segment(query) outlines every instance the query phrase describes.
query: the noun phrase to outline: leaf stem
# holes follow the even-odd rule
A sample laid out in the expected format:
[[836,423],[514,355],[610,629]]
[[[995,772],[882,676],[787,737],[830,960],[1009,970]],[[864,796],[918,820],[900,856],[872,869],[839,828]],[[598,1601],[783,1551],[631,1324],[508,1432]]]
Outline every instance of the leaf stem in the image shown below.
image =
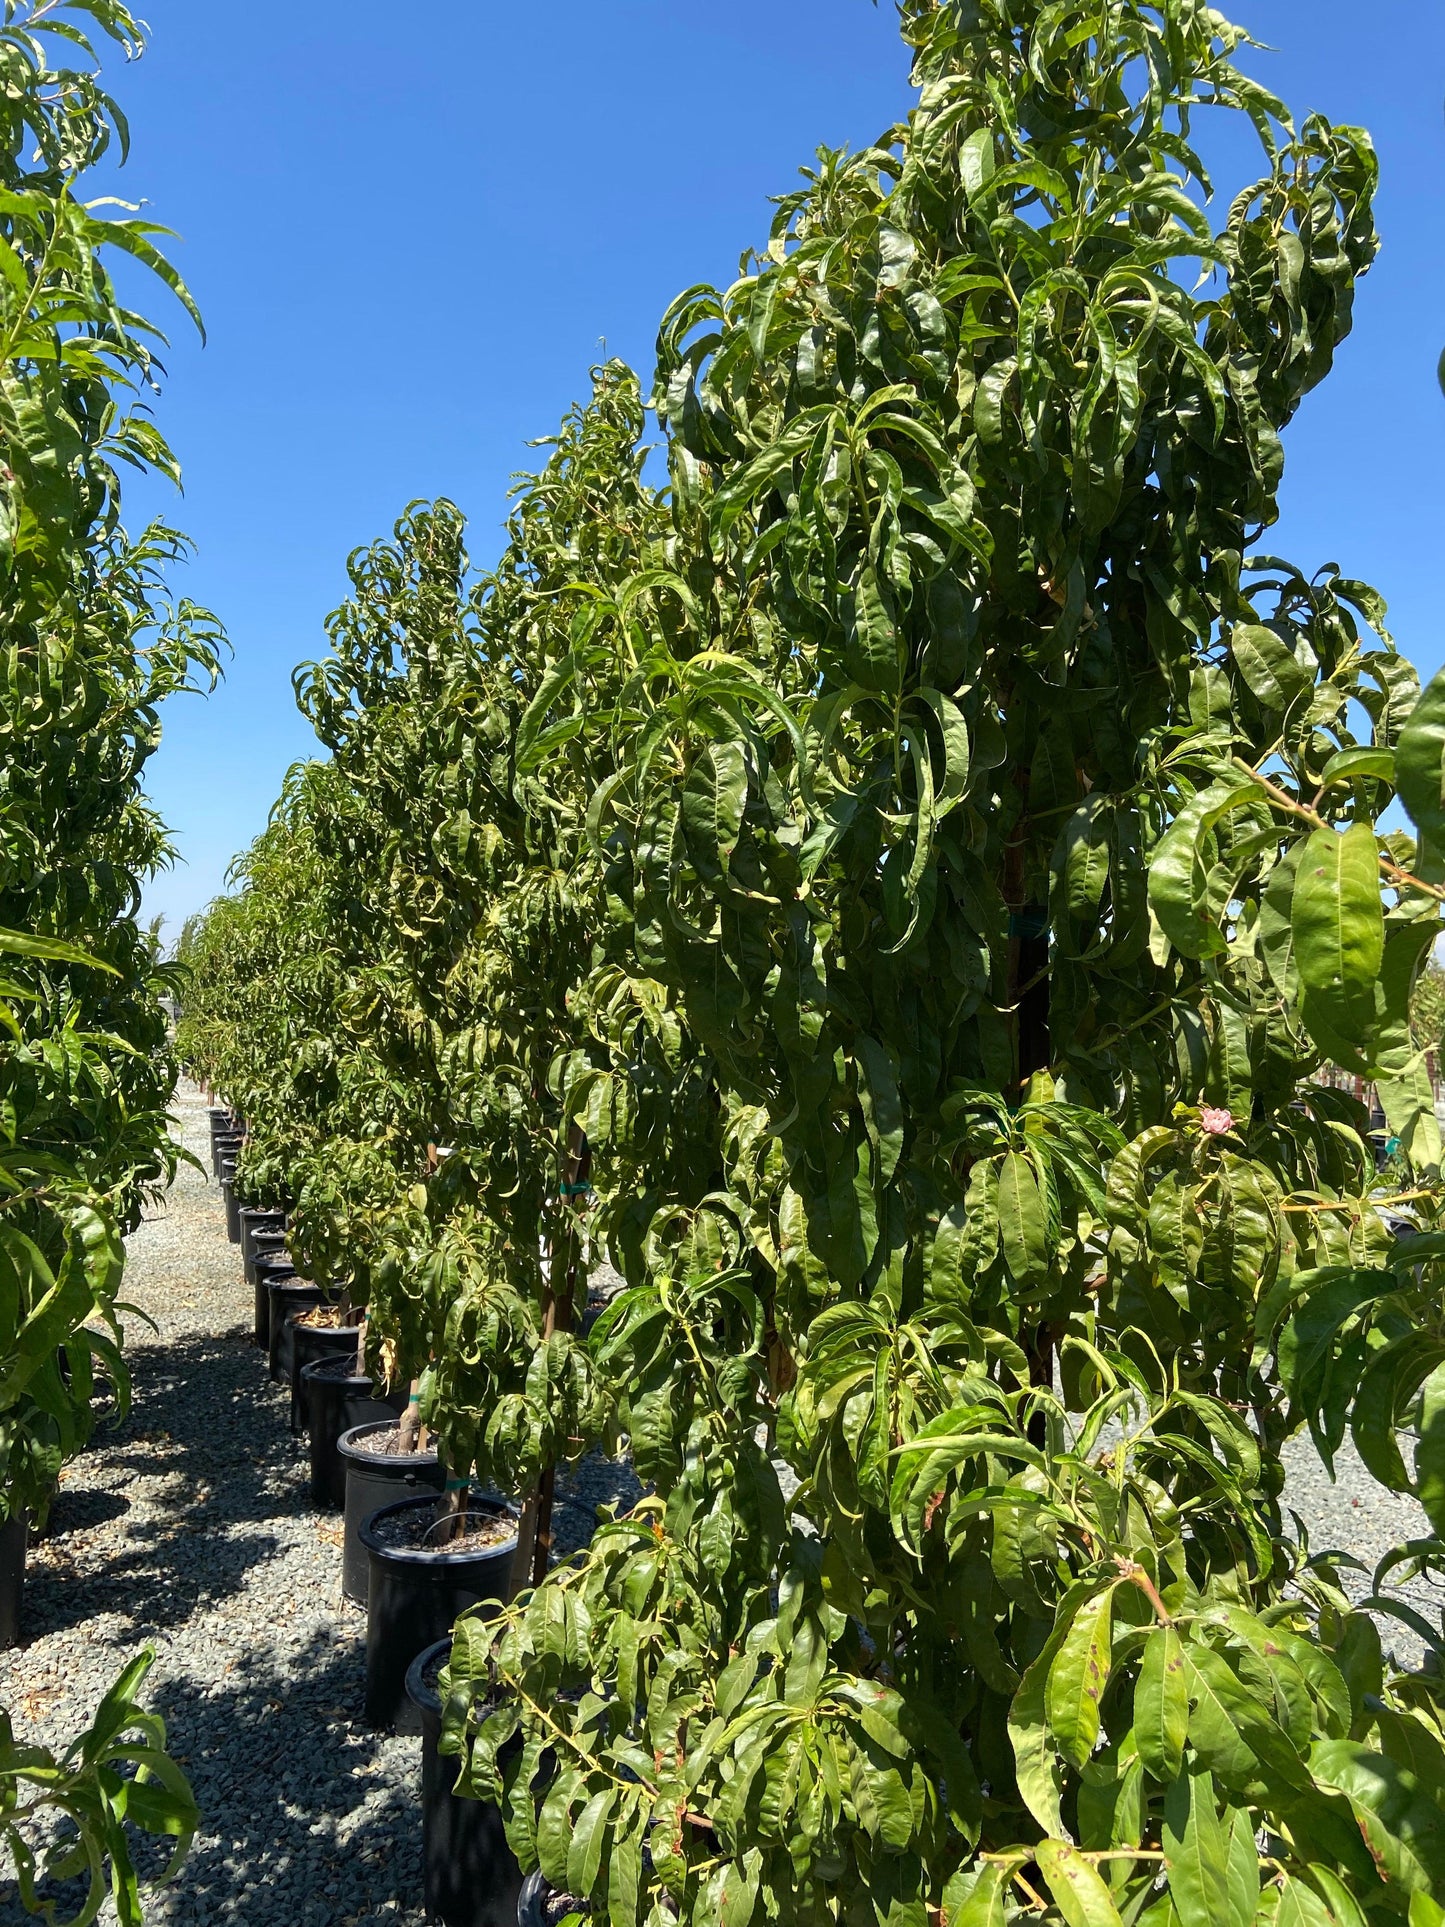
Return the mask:
[[1297,1214],[1379,1209],[1422,1200],[1439,1198],[1439,1189],[1422,1188],[1382,1198],[1348,1199],[1331,1201],[1286,1203],[1281,1207],[1284,1212]]
[[[1318,829],[1330,829],[1334,827],[1309,806],[1299,803],[1244,759],[1235,756],[1232,763],[1263,789],[1275,806]],[[1431,884],[1399,866],[1381,852],[1377,854],[1380,871],[1399,887],[1417,890],[1445,903],[1445,886]]]
[[1115,1562],[1122,1576],[1140,1589],[1149,1600],[1161,1625],[1167,1627],[1173,1626],[1175,1622],[1165,1606],[1155,1584],[1145,1569],[1136,1562],[1117,1556]]

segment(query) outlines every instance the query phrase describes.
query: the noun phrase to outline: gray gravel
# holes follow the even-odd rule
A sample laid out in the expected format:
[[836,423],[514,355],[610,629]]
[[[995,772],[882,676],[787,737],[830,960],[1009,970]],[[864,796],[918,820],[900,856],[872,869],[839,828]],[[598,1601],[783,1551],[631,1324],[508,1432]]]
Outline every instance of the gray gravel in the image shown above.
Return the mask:
[[[253,1309],[236,1248],[227,1243],[219,1192],[206,1175],[184,1168],[163,1207],[131,1238],[124,1293],[159,1329],[128,1319],[133,1413],[66,1470],[47,1539],[30,1550],[23,1647],[0,1655],[0,1703],[10,1708],[19,1741],[58,1745],[83,1725],[120,1668],[144,1644],[158,1655],[144,1698],[166,1721],[172,1748],[188,1769],[205,1825],[177,1882],[155,1894],[148,1918],[159,1924],[236,1922],[261,1927],[421,1927],[419,1740],[376,1735],[361,1722],[365,1615],[340,1593],[340,1519],[308,1507],[306,1441],[289,1436],[287,1395],[270,1384],[251,1333]],[[580,1544],[604,1499],[628,1501],[637,1488],[627,1468],[589,1460],[559,1493],[558,1541]],[[203,1159],[209,1141],[204,1097],[186,1087],[177,1102],[181,1141]],[[10,1879],[0,1877],[0,1924],[28,1921]]]
[[[0,1657],[0,1701],[11,1710],[19,1739],[56,1745],[82,1726],[121,1665],[144,1643],[158,1654],[146,1691],[191,1776],[206,1824],[177,1883],[154,1896],[149,1919],[158,1924],[233,1922],[262,1927],[420,1927],[419,1741],[375,1735],[360,1722],[365,1617],[339,1591],[339,1521],[307,1507],[305,1443],[289,1437],[285,1394],[270,1386],[251,1338],[251,1302],[213,1183],[186,1168],[163,1206],[130,1241],[126,1294],[160,1329],[129,1320],[135,1402],[131,1417],[66,1470],[48,1539],[31,1550],[26,1597],[26,1645]],[[1332,1485],[1306,1439],[1289,1450],[1287,1500],[1303,1515],[1316,1548],[1339,1544],[1369,1567],[1392,1545],[1425,1530],[1420,1507],[1378,1489],[1347,1448]],[[583,1542],[601,1501],[629,1504],[638,1489],[628,1468],[591,1459],[560,1487],[556,1537],[562,1551]],[[208,1143],[204,1098],[188,1087],[177,1103],[182,1139],[200,1156]],[[0,1880],[0,1927],[27,1920],[11,1882]],[[1432,1590],[1416,1585],[1411,1600],[1437,1619]],[[1413,1642],[1393,1639],[1403,1659]]]
[[[1431,1537],[1432,1529],[1423,1508],[1410,1496],[1390,1493],[1366,1470],[1348,1437],[1335,1457],[1335,1477],[1332,1481],[1306,1433],[1290,1440],[1283,1455],[1286,1474],[1284,1503],[1298,1515],[1307,1530],[1311,1551],[1340,1550],[1359,1563],[1360,1571],[1341,1570],[1346,1592],[1358,1603],[1371,1595],[1373,1571],[1382,1557],[1408,1540]],[[1433,1628],[1440,1628],[1445,1589],[1430,1579],[1416,1579],[1402,1586],[1397,1576],[1386,1580],[1387,1591],[1421,1614]],[[1403,1665],[1417,1668],[1424,1656],[1424,1643],[1401,1622],[1384,1613],[1377,1616],[1384,1648]],[[1401,1448],[1407,1464],[1413,1463],[1413,1449],[1409,1438],[1401,1437]]]

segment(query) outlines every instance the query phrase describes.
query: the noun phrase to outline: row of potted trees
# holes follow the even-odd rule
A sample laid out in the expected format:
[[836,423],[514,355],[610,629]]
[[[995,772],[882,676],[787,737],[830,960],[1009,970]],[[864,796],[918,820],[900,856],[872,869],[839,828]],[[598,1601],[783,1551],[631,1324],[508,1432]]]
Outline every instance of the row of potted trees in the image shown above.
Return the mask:
[[329,1291],[300,1276],[287,1247],[287,1211],[243,1205],[238,1160],[246,1136],[233,1112],[211,1111],[211,1160],[223,1194],[228,1231],[254,1293],[256,1346],[265,1353],[271,1379],[289,1390],[290,1430],[309,1436],[311,1504],[343,1514],[341,1585],[344,1596],[367,1612],[363,1715],[374,1728],[422,1733],[422,1817],[427,1910],[450,1927],[511,1927],[522,1876],[494,1807],[454,1798],[438,1751],[442,1706],[438,1682],[458,1615],[507,1600],[518,1581],[519,1521],[516,1507],[448,1478],[445,1464],[422,1428],[405,1384],[390,1389],[368,1370],[365,1318],[343,1292]]
[[[515,1500],[527,1581],[502,1612],[461,1617],[442,1682],[444,1746],[463,1796],[499,1803],[518,1863],[616,1927],[1057,1922],[1078,1927],[1437,1920],[1445,1894],[1445,1725],[1437,1627],[1399,1594],[1400,1578],[1445,1567],[1440,1137],[1408,1002],[1445,902],[1445,682],[1422,690],[1366,584],[1253,553],[1277,513],[1282,430],[1330,367],[1373,253],[1374,153],[1360,131],[1292,117],[1245,69],[1246,35],[1194,0],[901,0],[919,105],[860,155],[823,153],[730,290],[692,289],[663,317],[653,398],[668,486],[651,485],[639,382],[610,363],[519,491],[500,563],[474,577],[452,506],[419,507],[353,567],[327,659],[297,673],[323,756],[296,771],[234,894],[188,932],[187,1056],[246,1113],[251,1181],[292,1202],[291,1249],[308,1277],[352,1292],[380,1382],[411,1387],[449,1467]],[[1368,1475],[1423,1504],[1423,1531],[1361,1584],[1345,1552],[1312,1547],[1284,1504],[1281,1447],[1306,1428],[1328,1467],[1349,1438]],[[548,1563],[550,1482],[557,1461],[625,1441],[650,1492],[571,1561]],[[1216,204],[1190,125],[1208,109],[1253,130],[1259,175]],[[1411,1177],[1382,1196],[1360,1106],[1316,1075],[1327,1060],[1374,1082]],[[627,1287],[584,1335],[588,1257],[603,1245]],[[1393,1615],[1431,1656],[1402,1664],[1381,1643]]]

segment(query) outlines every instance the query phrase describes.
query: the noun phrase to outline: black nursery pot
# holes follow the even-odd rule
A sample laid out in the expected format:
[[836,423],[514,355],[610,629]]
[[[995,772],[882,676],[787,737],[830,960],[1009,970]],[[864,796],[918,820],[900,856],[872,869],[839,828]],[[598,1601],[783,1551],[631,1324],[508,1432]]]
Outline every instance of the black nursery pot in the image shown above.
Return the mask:
[[307,1431],[309,1420],[308,1388],[302,1375],[307,1365],[320,1360],[338,1358],[354,1362],[358,1343],[358,1324],[333,1327],[314,1327],[297,1322],[302,1312],[289,1313],[292,1329],[290,1343],[291,1366],[290,1375],[291,1405],[290,1421],[292,1433],[298,1436]]
[[248,1206],[241,1209],[239,1215],[241,1252],[243,1267],[249,1276],[262,1239],[283,1238],[285,1230],[285,1214],[277,1209]]
[[517,1927],[552,1927],[571,1914],[590,1915],[590,1909],[572,1896],[561,1894],[549,1884],[539,1869],[525,1876],[520,1889],[516,1917]]
[[271,1256],[263,1255],[258,1258],[253,1268],[254,1292],[254,1324],[256,1344],[269,1352],[271,1329],[271,1311],[270,1288],[272,1284],[293,1280],[297,1275],[295,1265],[284,1249]]
[[295,1276],[295,1268],[290,1258],[284,1233],[274,1234],[257,1234],[257,1251],[251,1263],[244,1269],[253,1288],[255,1312],[255,1342],[262,1347],[269,1346],[269,1299],[267,1287],[272,1279]]
[[378,1509],[425,1492],[441,1492],[446,1476],[437,1454],[432,1451],[386,1456],[362,1450],[361,1440],[396,1427],[396,1418],[390,1418],[358,1426],[341,1435],[337,1446],[345,1476],[342,1590],[346,1597],[364,1608],[368,1604],[369,1564],[360,1536],[361,1524]]
[[248,1282],[255,1283],[259,1265],[263,1260],[288,1255],[287,1234],[284,1230],[267,1230],[252,1233],[249,1240],[250,1250],[248,1257],[243,1211],[243,1270]]
[[338,1448],[341,1436],[355,1428],[378,1423],[389,1426],[399,1420],[408,1398],[404,1387],[388,1394],[377,1394],[371,1377],[357,1373],[347,1356],[317,1359],[303,1368],[309,1417],[311,1474],[310,1495],[312,1504],[323,1510],[342,1510],[346,1500],[346,1469]]
[[224,1204],[227,1239],[231,1244],[238,1245],[240,1241],[240,1219],[241,1201],[236,1188],[236,1166],[235,1159],[223,1160],[221,1171],[221,1190]]
[[[447,1637],[427,1649],[414,1660],[406,1675],[406,1696],[419,1721],[422,1740],[422,1794],[424,1901],[428,1917],[448,1927],[514,1927],[522,1882],[521,1870],[505,1838],[501,1812],[496,1804],[457,1796],[452,1790],[458,1762],[437,1752],[443,1707],[435,1678],[448,1659],[451,1641]],[[523,1744],[518,1733],[500,1749],[499,1761],[504,1767]]]
[[273,1282],[268,1287],[270,1305],[269,1326],[269,1371],[272,1380],[287,1385],[291,1382],[293,1330],[289,1322],[291,1314],[328,1302],[328,1294],[309,1281],[298,1279],[294,1277]]
[[20,1636],[26,1552],[28,1532],[28,1513],[23,1511],[11,1516],[0,1528],[0,1649],[15,1646]]
[[[362,1521],[359,1534],[369,1560],[365,1717],[371,1727],[408,1732],[419,1731],[405,1688],[407,1670],[418,1654],[448,1634],[459,1614],[473,1606],[510,1597],[517,1538],[515,1531],[503,1542],[469,1550],[465,1541],[421,1547],[388,1545],[384,1536],[387,1522],[431,1517],[436,1507],[435,1494],[426,1494],[381,1508]],[[515,1520],[515,1510],[498,1497],[472,1492],[469,1502],[472,1516],[485,1512]]]
[[244,1134],[234,1132],[217,1134],[212,1141],[212,1160],[213,1172],[219,1182],[224,1177],[223,1166],[228,1161],[234,1163],[244,1143]]

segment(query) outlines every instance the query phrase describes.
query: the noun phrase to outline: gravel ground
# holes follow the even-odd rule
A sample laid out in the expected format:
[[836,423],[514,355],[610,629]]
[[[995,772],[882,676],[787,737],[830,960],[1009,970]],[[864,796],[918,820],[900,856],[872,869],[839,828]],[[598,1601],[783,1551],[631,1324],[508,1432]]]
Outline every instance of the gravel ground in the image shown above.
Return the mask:
[[[58,1745],[87,1722],[105,1688],[142,1644],[158,1655],[143,1697],[166,1721],[172,1749],[187,1766],[205,1823],[180,1877],[154,1896],[147,1917],[159,1927],[233,1922],[260,1927],[421,1927],[419,1740],[376,1735],[361,1722],[365,1615],[340,1593],[340,1519],[309,1509],[307,1445],[288,1434],[288,1395],[270,1384],[252,1338],[252,1303],[213,1183],[187,1167],[163,1207],[130,1241],[124,1296],[155,1320],[159,1333],[128,1320],[134,1399],[131,1415],[66,1470],[47,1537],[28,1556],[24,1646],[0,1657],[0,1703],[10,1708],[19,1741]],[[587,1536],[598,1503],[637,1491],[628,1469],[590,1460],[559,1493],[558,1540],[566,1548]],[[204,1098],[188,1087],[177,1102],[182,1142],[204,1159],[209,1137]],[[11,1880],[0,1876],[0,1924],[28,1921]]]
[[[84,1724],[121,1665],[144,1643],[158,1655],[145,1693],[190,1774],[206,1824],[178,1881],[155,1896],[148,1917],[159,1927],[231,1921],[249,1927],[420,1927],[419,1741],[375,1735],[360,1722],[365,1618],[339,1591],[339,1521],[307,1508],[305,1441],[289,1437],[286,1395],[270,1385],[251,1339],[252,1306],[213,1183],[186,1168],[159,1212],[131,1240],[125,1293],[160,1329],[132,1320],[133,1414],[66,1471],[47,1540],[30,1551],[24,1647],[0,1656],[0,1703],[10,1708],[19,1740],[56,1745]],[[1315,1546],[1341,1545],[1369,1568],[1391,1546],[1425,1529],[1415,1502],[1382,1493],[1346,1449],[1332,1484],[1306,1439],[1289,1450],[1287,1500],[1304,1518]],[[627,1468],[590,1460],[559,1492],[557,1539],[562,1551],[584,1541],[600,1501],[629,1502],[638,1489]],[[177,1104],[183,1141],[202,1156],[208,1143],[204,1099],[188,1087]],[[27,1920],[10,1881],[0,1881],[0,1927]],[[1439,1605],[1418,1585],[1409,1596],[1434,1619]],[[1389,1642],[1412,1659],[1414,1642],[1404,1635]]]

